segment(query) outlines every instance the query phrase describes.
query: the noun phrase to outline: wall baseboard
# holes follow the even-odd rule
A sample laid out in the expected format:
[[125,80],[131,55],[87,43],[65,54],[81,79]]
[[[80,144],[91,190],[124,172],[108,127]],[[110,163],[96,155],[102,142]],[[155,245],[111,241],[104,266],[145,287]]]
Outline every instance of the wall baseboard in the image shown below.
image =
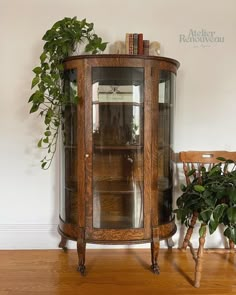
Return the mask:
[[[57,224],[0,224],[0,235],[1,239],[0,246],[0,250],[8,249],[12,250],[17,249],[58,249],[58,245],[60,241],[60,236],[57,231]],[[92,249],[111,249],[134,248],[150,248],[150,244],[121,245],[113,245],[91,244],[87,244],[85,248]],[[227,242],[222,239],[219,235],[215,236],[211,236],[207,235],[205,248],[221,248],[227,246]],[[182,240],[181,233],[181,228],[179,228],[177,232],[173,238],[174,244],[174,248],[177,248],[181,246],[180,240]],[[195,248],[198,247],[198,235],[194,234],[192,238],[192,243]],[[68,249],[76,249],[76,242],[68,241]],[[167,245],[165,241],[161,241],[161,248],[167,248]],[[198,227],[195,232],[198,233]]]
[[[57,224],[0,224],[0,238],[1,236],[0,250],[33,249],[59,249],[58,245],[60,241],[60,236],[57,231]],[[111,249],[134,248],[150,248],[150,244],[126,245],[113,245],[91,244],[87,244],[86,247],[88,249]],[[68,245],[67,245],[69,249],[76,249],[76,242],[68,241]]]
[[60,238],[57,232],[57,224],[0,224],[0,234],[1,238],[0,249],[53,249],[57,248]]

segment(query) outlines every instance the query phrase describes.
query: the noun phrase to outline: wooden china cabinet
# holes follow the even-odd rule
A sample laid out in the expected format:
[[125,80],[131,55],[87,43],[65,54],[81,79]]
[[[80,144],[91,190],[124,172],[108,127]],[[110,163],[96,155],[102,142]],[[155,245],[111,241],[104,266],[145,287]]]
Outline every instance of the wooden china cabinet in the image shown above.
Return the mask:
[[172,166],[171,168],[173,118],[176,74],[179,63],[175,60],[169,58],[149,56],[111,55],[84,55],[69,57],[64,63],[65,73],[65,90],[68,94],[77,93],[79,97],[78,105],[70,104],[65,108],[65,142],[61,155],[61,187],[59,232],[61,236],[60,247],[65,248],[67,240],[77,240],[78,258],[78,270],[83,274],[85,270],[85,255],[86,243],[117,244],[145,243],[150,242],[152,267],[153,273],[160,273],[157,261],[160,240],[169,238],[176,232],[176,227],[172,213]]

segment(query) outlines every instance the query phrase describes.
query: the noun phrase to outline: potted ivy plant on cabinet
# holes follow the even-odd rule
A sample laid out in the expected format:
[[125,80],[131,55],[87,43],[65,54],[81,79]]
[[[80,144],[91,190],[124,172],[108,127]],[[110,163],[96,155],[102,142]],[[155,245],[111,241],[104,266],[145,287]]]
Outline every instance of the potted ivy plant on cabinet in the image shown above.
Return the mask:
[[77,103],[79,98],[73,90],[70,93],[70,97],[65,93],[63,88],[64,82],[64,74],[63,63],[64,59],[74,53],[81,54],[82,49],[86,53],[96,54],[105,50],[107,43],[102,41],[102,38],[97,35],[94,31],[94,23],[89,23],[84,19],[80,21],[75,17],[71,18],[67,17],[56,22],[45,34],[42,39],[45,41],[42,54],[40,56],[40,65],[32,69],[35,75],[32,81],[31,88],[35,90],[28,100],[31,105],[30,113],[38,112],[40,116],[44,119],[45,128],[45,132],[38,142],[38,148],[44,147],[47,151],[47,155],[41,160],[41,166],[44,170],[49,168],[56,150],[59,132],[59,128],[63,126],[64,117],[63,114],[65,106],[69,103]]

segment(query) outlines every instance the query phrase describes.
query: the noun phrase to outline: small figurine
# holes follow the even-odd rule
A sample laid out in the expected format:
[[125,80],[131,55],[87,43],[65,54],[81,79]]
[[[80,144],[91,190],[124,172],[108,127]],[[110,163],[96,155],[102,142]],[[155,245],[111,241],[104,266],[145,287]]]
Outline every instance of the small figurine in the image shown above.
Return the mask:
[[121,41],[116,41],[115,43],[111,45],[109,49],[111,55],[112,54],[125,54],[125,42]]
[[149,51],[149,55],[152,56],[156,56],[160,55],[160,43],[156,41],[154,41],[150,43]]

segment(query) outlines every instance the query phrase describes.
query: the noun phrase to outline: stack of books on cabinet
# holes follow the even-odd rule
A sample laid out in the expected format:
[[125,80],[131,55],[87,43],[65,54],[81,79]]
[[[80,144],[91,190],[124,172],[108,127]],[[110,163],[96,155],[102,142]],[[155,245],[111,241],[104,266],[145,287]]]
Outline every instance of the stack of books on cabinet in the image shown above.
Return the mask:
[[149,51],[150,41],[148,40],[144,40],[143,37],[143,33],[126,33],[125,46],[125,51],[126,54],[139,55],[149,55]]

